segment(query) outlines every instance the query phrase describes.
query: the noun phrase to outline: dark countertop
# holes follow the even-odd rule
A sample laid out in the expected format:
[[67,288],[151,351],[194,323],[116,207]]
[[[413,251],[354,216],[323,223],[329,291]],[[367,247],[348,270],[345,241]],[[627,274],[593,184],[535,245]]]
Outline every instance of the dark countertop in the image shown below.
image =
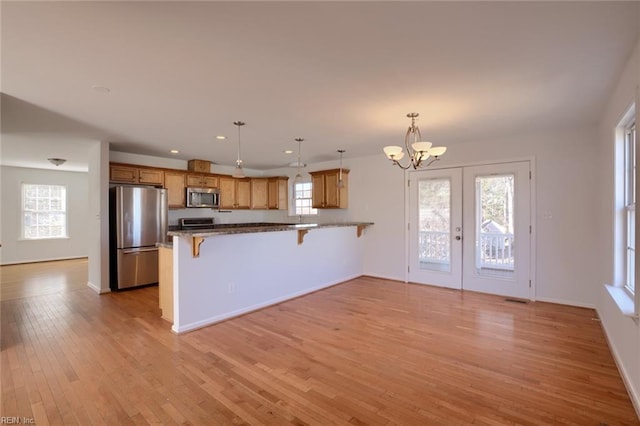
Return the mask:
[[197,237],[205,237],[221,235],[269,232],[297,230],[307,230],[321,228],[356,226],[369,226],[374,224],[371,222],[344,222],[342,223],[310,224],[304,223],[297,224],[283,223],[255,223],[233,224],[219,224],[215,225],[210,229],[186,230],[173,230],[168,232],[168,236]]

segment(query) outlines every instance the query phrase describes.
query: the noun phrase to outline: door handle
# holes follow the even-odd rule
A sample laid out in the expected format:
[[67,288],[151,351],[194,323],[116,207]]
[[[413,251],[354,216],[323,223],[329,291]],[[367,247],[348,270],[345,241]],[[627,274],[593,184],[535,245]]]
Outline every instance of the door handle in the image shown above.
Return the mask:
[[457,240],[461,240],[462,238],[462,237],[458,235],[459,236],[455,236],[456,241]]
[[140,253],[145,252],[157,251],[159,249],[155,248],[148,248],[144,249],[127,250],[123,250],[123,254],[136,254]]

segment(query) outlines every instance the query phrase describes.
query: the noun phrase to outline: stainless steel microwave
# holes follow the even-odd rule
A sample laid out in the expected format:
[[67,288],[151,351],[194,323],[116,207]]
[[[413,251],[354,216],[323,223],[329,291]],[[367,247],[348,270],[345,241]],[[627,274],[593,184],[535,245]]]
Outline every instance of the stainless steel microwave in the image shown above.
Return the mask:
[[191,208],[219,208],[220,194],[218,188],[206,188],[186,187],[186,207]]

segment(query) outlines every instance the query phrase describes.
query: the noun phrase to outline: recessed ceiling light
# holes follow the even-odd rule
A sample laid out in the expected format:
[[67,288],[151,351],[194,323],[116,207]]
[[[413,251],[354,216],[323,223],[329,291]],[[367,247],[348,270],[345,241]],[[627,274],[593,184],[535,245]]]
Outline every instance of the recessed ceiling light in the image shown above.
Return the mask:
[[225,140],[226,138],[226,136],[220,135],[216,136],[216,139],[221,140]]
[[293,152],[293,150],[284,150],[283,153],[288,154],[292,154]]
[[169,151],[171,152],[170,153],[174,154],[178,154],[179,152],[179,150],[173,149]]
[[93,90],[105,94],[110,93],[110,89],[108,87],[95,85],[91,87]]

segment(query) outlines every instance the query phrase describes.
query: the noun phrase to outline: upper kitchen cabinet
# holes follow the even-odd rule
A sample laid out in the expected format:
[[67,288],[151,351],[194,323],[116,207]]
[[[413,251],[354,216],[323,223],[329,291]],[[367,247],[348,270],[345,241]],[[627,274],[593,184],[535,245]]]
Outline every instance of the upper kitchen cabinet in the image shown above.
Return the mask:
[[164,171],[159,169],[140,167],[124,164],[110,163],[110,182],[141,184],[147,185],[162,186],[164,185]]
[[165,183],[164,187],[167,189],[168,207],[175,209],[186,208],[186,174],[178,171],[166,171],[165,173]]
[[215,175],[203,174],[187,174],[187,186],[190,187],[215,188],[219,188],[219,177]]
[[288,177],[274,177],[272,178],[268,178],[268,208],[271,209],[287,210],[288,206]]
[[250,192],[251,194],[251,209],[268,209],[268,178],[251,178],[250,184],[251,188]]
[[220,209],[249,209],[251,205],[251,178],[243,178],[239,179],[228,176],[219,176],[220,200]]
[[[348,208],[348,178],[349,170],[345,169],[332,169],[322,171],[310,172],[312,179],[312,208]],[[339,185],[341,173],[342,175],[342,185]]]

